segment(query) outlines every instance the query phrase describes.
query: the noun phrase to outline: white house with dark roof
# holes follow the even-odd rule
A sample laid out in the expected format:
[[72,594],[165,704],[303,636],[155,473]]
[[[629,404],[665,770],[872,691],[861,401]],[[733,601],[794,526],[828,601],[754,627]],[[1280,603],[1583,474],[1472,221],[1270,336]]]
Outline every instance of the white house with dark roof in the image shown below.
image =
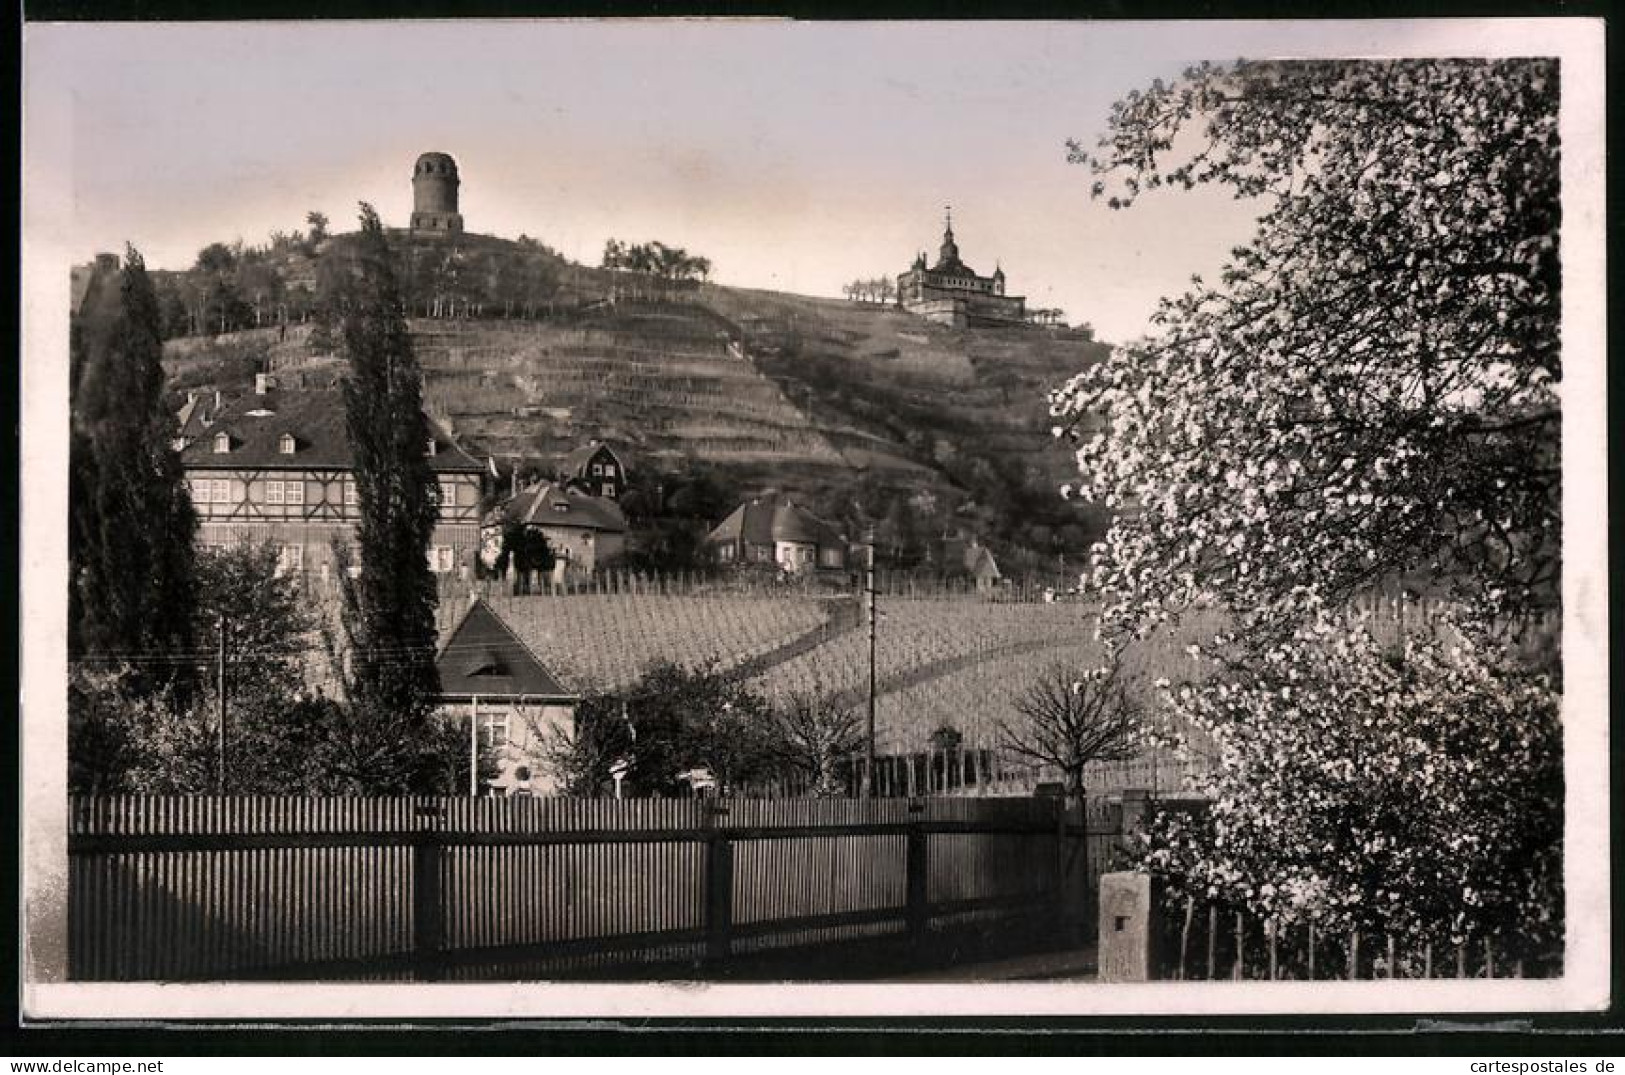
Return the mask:
[[777,564],[786,571],[797,573],[821,569],[843,569],[847,566],[848,543],[834,526],[796,505],[787,495],[771,493],[741,504],[708,534],[706,541],[723,565]]
[[[438,699],[442,712],[467,729],[471,763],[476,740],[493,756],[499,772],[484,788],[495,795],[549,795],[558,790],[545,762],[549,738],[573,734],[576,695],[569,691],[491,606],[476,597],[444,638],[435,659],[442,689]],[[471,783],[478,784],[471,770]]]
[[[274,543],[280,549],[282,569],[325,575],[333,570],[332,542],[336,537],[352,543],[360,515],[342,394],[337,386],[314,389],[281,389],[269,375],[260,374],[252,392],[229,398],[217,393],[191,397],[180,412],[177,442],[190,495],[200,521],[198,540],[204,546]],[[424,451],[438,482],[442,510],[428,550],[431,567],[438,573],[471,573],[480,540],[479,516],[485,467],[457,445],[443,428],[431,419]]]
[[556,560],[555,577],[562,578],[571,572],[590,575],[624,553],[628,526],[624,513],[614,500],[593,496],[558,482],[541,482],[510,497],[488,515],[484,521],[482,555],[487,566],[494,566],[501,547],[501,533],[505,526],[516,523],[540,531],[546,538]]

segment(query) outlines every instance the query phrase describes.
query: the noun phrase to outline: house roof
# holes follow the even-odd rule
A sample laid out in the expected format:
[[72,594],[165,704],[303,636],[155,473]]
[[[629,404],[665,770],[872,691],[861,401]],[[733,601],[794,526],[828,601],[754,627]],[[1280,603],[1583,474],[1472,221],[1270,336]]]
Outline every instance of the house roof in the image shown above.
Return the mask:
[[436,661],[441,683],[440,699],[444,702],[465,700],[475,697],[497,699],[531,698],[540,701],[575,701],[575,697],[566,690],[525,643],[483,599],[477,599],[468,606],[461,619],[440,647]]
[[[336,386],[313,389],[272,388],[263,393],[250,392],[222,399],[217,407],[213,395],[190,400],[180,413],[180,435],[189,442],[181,454],[185,468],[239,468],[246,467],[351,469],[354,461],[347,430],[342,390]],[[446,430],[432,418],[426,418],[437,448],[428,461],[435,472],[480,472],[486,467],[459,447]],[[215,453],[212,441],[222,430],[233,438],[230,453]],[[294,453],[281,453],[280,442],[284,433],[294,436]]]
[[943,564],[950,570],[961,570],[977,578],[999,579],[1002,575],[990,550],[973,538],[953,537],[943,541]]
[[835,527],[806,511],[781,494],[769,494],[740,505],[707,535],[710,541],[743,541],[748,544],[761,545],[784,541],[831,545],[841,544],[842,539]]
[[607,451],[616,461],[624,476],[626,465],[619,452],[604,442],[596,441],[577,447],[565,455],[560,464],[560,473],[578,477],[586,476],[586,469],[595,455],[600,451]]
[[555,482],[542,482],[509,498],[492,513],[500,521],[509,521],[544,527],[569,527],[609,532],[623,532],[627,530],[626,516],[613,500],[588,495]]

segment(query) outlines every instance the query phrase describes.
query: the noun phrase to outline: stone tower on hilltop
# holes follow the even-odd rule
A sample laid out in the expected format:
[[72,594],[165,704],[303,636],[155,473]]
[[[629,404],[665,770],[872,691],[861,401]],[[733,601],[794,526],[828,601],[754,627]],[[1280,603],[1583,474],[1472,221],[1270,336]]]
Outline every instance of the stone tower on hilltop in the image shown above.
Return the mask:
[[459,211],[459,193],[460,181],[456,163],[450,155],[438,151],[421,154],[415,165],[413,176],[414,208],[409,225],[413,233],[441,234],[460,234],[463,230],[463,218]]

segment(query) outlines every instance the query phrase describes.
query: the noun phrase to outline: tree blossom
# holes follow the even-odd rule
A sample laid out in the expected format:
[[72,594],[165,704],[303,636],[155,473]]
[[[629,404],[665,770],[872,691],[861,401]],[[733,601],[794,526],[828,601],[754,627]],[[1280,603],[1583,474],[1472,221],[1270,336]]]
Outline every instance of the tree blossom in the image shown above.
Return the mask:
[[1141,623],[1208,596],[1255,613],[1254,623],[1283,624],[1306,614],[1311,593],[1336,604],[1386,578],[1420,572],[1499,612],[1519,612],[1551,595],[1558,567],[1559,324],[1557,70],[1553,60],[1406,60],[1386,62],[1277,62],[1194,68],[1177,82],[1131,95],[1116,106],[1098,152],[1071,151],[1099,176],[1095,194],[1125,206],[1147,189],[1218,182],[1265,205],[1254,240],[1234,251],[1221,279],[1161,304],[1152,336],[1120,348],[1052,393],[1051,413],[1074,443],[1082,481],[1074,495],[1117,510],[1115,522],[1091,555],[1087,583],[1108,597],[1113,617]]
[[1286,927],[1312,922],[1327,931],[1365,930],[1417,942],[1462,943],[1471,935],[1551,948],[1562,930],[1562,767],[1558,693],[1552,682],[1500,647],[1456,628],[1380,643],[1360,618],[1322,616],[1271,649],[1273,659],[1228,666],[1198,685],[1161,690],[1176,749],[1205,754],[1213,764],[1198,786],[1212,801],[1204,814],[1159,814],[1137,848],[1143,865],[1169,878],[1175,895],[1235,904]]

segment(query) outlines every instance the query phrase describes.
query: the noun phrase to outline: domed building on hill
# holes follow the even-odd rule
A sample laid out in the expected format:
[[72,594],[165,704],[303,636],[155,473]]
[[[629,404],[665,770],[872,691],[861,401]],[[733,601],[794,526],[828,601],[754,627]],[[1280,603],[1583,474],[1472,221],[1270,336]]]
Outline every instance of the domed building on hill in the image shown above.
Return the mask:
[[413,174],[414,210],[410,219],[410,230],[415,234],[460,234],[464,229],[463,218],[459,210],[460,179],[456,163],[450,155],[440,152],[427,152],[418,157]]
[[1024,297],[1005,295],[1005,275],[999,266],[990,278],[980,276],[962,260],[952,231],[951,211],[947,216],[944,235],[937,262],[928,268],[924,252],[919,254],[910,270],[897,278],[898,304],[905,310],[931,321],[956,327],[1022,324],[1026,317]]

